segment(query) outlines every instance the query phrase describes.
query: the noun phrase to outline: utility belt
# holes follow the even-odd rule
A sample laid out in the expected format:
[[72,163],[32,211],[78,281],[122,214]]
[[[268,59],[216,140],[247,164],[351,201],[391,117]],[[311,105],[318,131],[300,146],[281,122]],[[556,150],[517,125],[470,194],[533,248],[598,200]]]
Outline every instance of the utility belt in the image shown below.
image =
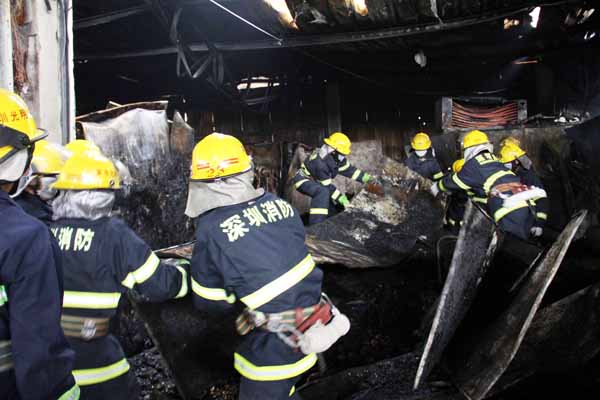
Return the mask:
[[292,348],[301,351],[305,354],[320,353],[325,351],[350,330],[350,323],[347,317],[338,310],[323,292],[320,302],[316,305],[305,308],[299,308],[278,313],[265,313],[258,311],[246,309],[236,320],[236,327],[239,335],[245,335],[257,328],[274,333],[285,343]]
[[63,314],[61,317],[61,323],[65,336],[80,339],[87,341],[107,336],[109,332],[109,318],[97,318],[73,316]]
[[546,191],[540,188],[533,186],[528,186],[519,182],[514,182],[510,183],[506,183],[497,185],[492,188],[490,192],[490,197],[498,197],[503,199],[503,207],[508,208],[514,208],[524,203],[528,204],[541,198],[547,197]]
[[13,369],[14,367],[12,356],[12,348],[10,340],[0,340],[0,373]]

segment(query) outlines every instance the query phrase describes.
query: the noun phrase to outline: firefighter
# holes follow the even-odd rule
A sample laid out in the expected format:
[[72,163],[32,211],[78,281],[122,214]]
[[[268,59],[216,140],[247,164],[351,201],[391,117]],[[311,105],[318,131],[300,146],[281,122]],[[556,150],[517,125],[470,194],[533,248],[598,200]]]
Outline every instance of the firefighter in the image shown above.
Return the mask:
[[291,205],[274,195],[252,187],[254,174],[251,162],[241,142],[232,136],[214,133],[207,136],[195,146],[193,153],[186,215],[196,219],[196,242],[191,263],[192,287],[195,306],[200,309],[216,312],[232,311],[237,300],[247,308],[238,318],[237,331],[246,337],[234,354],[234,367],[241,375],[239,400],[264,399],[276,400],[293,398],[294,386],[302,374],[310,369],[317,361],[316,353],[324,351],[349,330],[349,321],[321,293],[323,273],[315,264],[305,244],[305,231],[298,212]]
[[478,198],[487,198],[487,211],[502,231],[512,234],[521,239],[526,240],[533,234],[534,218],[530,211],[533,199],[540,196],[543,190],[526,188],[515,174],[504,166],[493,154],[493,146],[484,132],[474,130],[466,134],[463,140],[464,157],[465,162],[461,170],[457,173],[453,173],[437,182],[431,188],[434,195],[441,191],[447,192],[470,191]]
[[309,155],[295,175],[292,181],[299,192],[312,198],[309,213],[309,225],[322,222],[337,212],[336,206],[346,207],[350,204],[347,196],[339,191],[333,184],[333,179],[339,174],[365,184],[372,181],[372,177],[367,173],[351,165],[347,157],[351,151],[351,142],[347,136],[339,131],[324,139],[324,144]]
[[50,187],[55,181],[69,153],[60,146],[56,145],[45,140],[40,140],[36,144],[29,172],[20,179],[18,185],[17,190],[11,196],[27,213],[37,218],[48,225],[52,220],[52,213],[51,202],[57,194],[56,190]]
[[74,354],[63,334],[60,323],[62,297],[59,273],[61,267],[59,250],[47,227],[38,220],[25,213],[8,195],[28,167],[36,143],[46,135],[37,130],[35,123],[24,101],[13,93],[0,88],[0,340],[0,398],[8,400],[31,399],[38,400],[51,399],[70,400],[79,399],[79,390],[71,372],[74,358]]
[[62,323],[65,334],[76,353],[74,375],[84,399],[137,399],[137,385],[119,342],[109,331],[109,319],[115,316],[121,295],[131,288],[148,301],[163,301],[184,296],[188,292],[187,271],[183,266],[162,264],[145,242],[141,239],[122,221],[111,216],[116,191],[120,186],[119,176],[113,163],[99,152],[82,152],[69,157],[53,187],[60,191],[53,204],[55,221],[51,225],[51,231],[56,236],[62,254],[64,270],[64,295]]
[[[508,138],[503,144],[500,150],[500,161],[505,164],[505,167],[511,169],[521,180],[521,182],[529,187],[535,187],[545,189],[540,179],[534,169],[531,161],[524,150],[520,147],[516,139]],[[535,199],[535,208],[536,212],[534,220],[534,227],[531,233],[536,237],[540,237],[543,232],[543,228],[547,219],[549,208],[549,202],[547,196],[543,195],[542,197]]]
[[419,132],[411,139],[411,148],[412,150],[405,161],[405,165],[412,170],[424,177],[431,180],[437,181],[442,178],[444,174],[435,156],[435,154],[430,137],[425,132]]
[[[460,229],[465,211],[466,203],[468,200],[468,193],[463,191],[456,191],[450,196],[446,213],[446,220],[447,228],[453,233],[457,234]],[[458,173],[462,168],[464,164],[464,159],[459,159],[454,162],[452,166],[452,173]]]

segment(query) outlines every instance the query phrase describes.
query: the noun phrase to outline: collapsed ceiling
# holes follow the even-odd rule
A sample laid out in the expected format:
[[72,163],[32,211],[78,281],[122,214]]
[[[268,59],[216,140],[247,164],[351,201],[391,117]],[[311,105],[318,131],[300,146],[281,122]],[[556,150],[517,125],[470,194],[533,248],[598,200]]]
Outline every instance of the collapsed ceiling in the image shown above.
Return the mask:
[[78,79],[78,92],[95,93],[117,88],[128,101],[174,93],[194,97],[199,93],[217,94],[224,102],[239,102],[243,97],[242,91],[253,83],[273,86],[291,79],[318,77],[325,79],[350,79],[407,94],[475,94],[500,92],[516,71],[545,58],[569,58],[569,52],[598,47],[600,18],[585,1],[557,1],[534,10],[539,3],[531,0],[458,0],[454,1],[418,0],[405,1],[383,0],[124,0],[103,0],[76,5],[74,28],[78,78],[96,76],[94,80]]

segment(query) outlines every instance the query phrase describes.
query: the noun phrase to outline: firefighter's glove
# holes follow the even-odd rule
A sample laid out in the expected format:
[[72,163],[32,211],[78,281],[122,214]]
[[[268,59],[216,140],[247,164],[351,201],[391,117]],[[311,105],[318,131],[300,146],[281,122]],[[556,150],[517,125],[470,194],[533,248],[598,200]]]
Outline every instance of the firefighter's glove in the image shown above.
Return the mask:
[[345,194],[339,196],[337,201],[338,203],[339,204],[345,208],[347,208],[350,202],[349,201]]
[[435,183],[430,187],[430,191],[433,196],[436,197],[439,193],[440,192],[439,187],[437,183]]
[[364,184],[368,184],[366,183],[372,182],[372,176],[365,172],[363,173],[362,182]]
[[543,229],[540,227],[532,227],[530,231],[532,237],[537,238],[539,238],[543,233]]

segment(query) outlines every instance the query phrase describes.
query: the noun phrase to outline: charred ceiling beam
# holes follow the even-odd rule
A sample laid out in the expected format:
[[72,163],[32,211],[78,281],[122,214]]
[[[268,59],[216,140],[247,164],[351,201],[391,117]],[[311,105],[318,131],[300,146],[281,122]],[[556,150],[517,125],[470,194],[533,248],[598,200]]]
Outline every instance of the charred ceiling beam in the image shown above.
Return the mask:
[[96,26],[105,24],[125,18],[132,16],[141,14],[147,12],[151,10],[151,8],[145,5],[125,9],[107,13],[91,17],[83,18],[74,21],[74,30],[78,30]]
[[[244,41],[228,43],[220,42],[212,43],[218,50],[229,52],[290,48],[322,46],[353,43],[396,38],[452,30],[487,23],[530,11],[530,6],[499,13],[486,14],[451,22],[396,28],[389,28],[370,31],[300,36],[290,37],[282,41],[268,40]],[[176,46],[155,49],[103,54],[87,54],[79,55],[76,59],[87,60],[115,59],[176,54],[178,51]],[[211,50],[205,43],[191,43],[188,48],[194,52],[207,52]],[[554,6],[569,3],[572,1],[565,0],[549,4]]]
[[[79,19],[74,22],[74,30],[78,30],[110,23],[118,20],[137,15],[152,11],[152,7],[146,4],[115,11]],[[207,0],[189,0],[181,2],[182,5],[193,6],[210,5],[211,3]],[[238,2],[241,0],[219,0],[220,3],[233,3]]]

